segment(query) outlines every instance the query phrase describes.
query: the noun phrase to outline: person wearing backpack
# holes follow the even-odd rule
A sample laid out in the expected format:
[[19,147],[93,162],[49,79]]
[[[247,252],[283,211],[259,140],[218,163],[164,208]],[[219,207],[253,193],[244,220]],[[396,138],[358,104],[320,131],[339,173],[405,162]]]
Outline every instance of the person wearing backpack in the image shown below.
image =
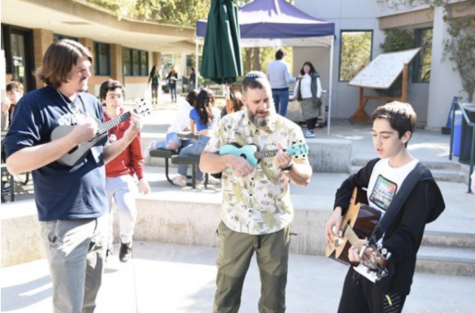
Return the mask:
[[304,135],[307,138],[314,138],[315,136],[314,130],[321,112],[322,103],[321,98],[322,89],[319,75],[310,61],[306,61],[302,67],[298,81],[295,85],[294,94],[300,103],[302,114],[307,126],[307,130]]
[[158,106],[158,99],[160,80],[160,75],[156,65],[153,65],[153,66],[150,72],[148,81],[149,85],[151,82],[151,89],[152,103],[154,103]]

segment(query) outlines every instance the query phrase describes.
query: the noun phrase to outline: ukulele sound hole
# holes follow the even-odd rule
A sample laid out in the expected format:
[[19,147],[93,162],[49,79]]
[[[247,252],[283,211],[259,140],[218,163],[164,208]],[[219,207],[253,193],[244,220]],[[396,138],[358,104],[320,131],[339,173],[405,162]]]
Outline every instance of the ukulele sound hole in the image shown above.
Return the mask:
[[75,147],[68,152],[68,154],[71,154],[75,152],[78,148],[78,146]]

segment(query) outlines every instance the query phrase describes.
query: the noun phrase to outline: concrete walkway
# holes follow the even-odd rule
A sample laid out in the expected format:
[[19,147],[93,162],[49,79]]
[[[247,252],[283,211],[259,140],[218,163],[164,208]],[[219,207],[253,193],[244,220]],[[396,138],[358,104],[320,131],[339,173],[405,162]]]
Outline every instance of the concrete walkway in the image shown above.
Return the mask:
[[[129,263],[120,263],[115,254],[108,262],[96,313],[103,313],[199,313],[211,312],[215,288],[216,267],[214,263],[217,256],[217,249],[191,246],[168,245],[159,243],[135,242],[134,249],[134,257]],[[322,312],[327,313],[336,312],[346,270],[345,266],[323,257],[298,255],[291,255],[287,291],[287,313]],[[472,313],[475,294],[475,277],[450,276],[416,273],[411,294],[408,298],[404,313]],[[2,269],[2,312],[51,312],[51,284],[46,260],[41,260]],[[256,313],[260,289],[258,270],[254,259],[245,282],[240,313]]]
[[[98,302],[97,313],[148,313],[211,312],[215,286],[217,248],[210,247],[184,246],[148,242],[134,242],[134,259],[124,264],[119,262],[117,255],[112,256],[107,265],[104,282]],[[346,267],[325,257],[298,255],[291,255],[287,292],[287,313],[316,312],[336,312]],[[472,313],[475,294],[475,277],[451,276],[417,273],[405,308],[404,313]],[[51,312],[51,282],[46,260],[40,260],[1,269],[1,312]],[[475,234],[475,195],[466,193],[467,184],[450,182],[438,182],[448,207],[439,220],[427,226],[427,230],[457,232]],[[348,174],[315,173],[308,188],[291,187],[292,198],[295,206],[331,211],[335,190]],[[450,136],[441,135],[439,131],[417,130],[409,146],[411,153],[422,161],[447,162]],[[353,144],[352,158],[370,159],[375,156],[371,140],[371,127],[368,123],[351,125],[345,121],[334,121],[331,137],[351,139]],[[146,197],[184,196],[188,194],[212,201],[219,201],[219,190],[193,190],[171,186],[165,179],[163,168],[147,167],[146,176],[150,182],[153,193]],[[145,118],[144,135],[152,137],[157,133],[165,133],[169,122],[176,111],[173,103],[162,103],[151,116]],[[253,261],[245,283],[240,313],[256,313],[260,287],[256,265]],[[317,138],[327,138],[326,129],[317,129]]]

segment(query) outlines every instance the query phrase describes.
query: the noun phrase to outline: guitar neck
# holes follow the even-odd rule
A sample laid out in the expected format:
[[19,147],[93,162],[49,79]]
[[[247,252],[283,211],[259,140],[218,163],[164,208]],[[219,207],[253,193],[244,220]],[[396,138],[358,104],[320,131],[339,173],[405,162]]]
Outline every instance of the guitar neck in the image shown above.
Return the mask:
[[346,225],[346,226],[344,229],[344,235],[353,246],[360,250],[363,248],[363,245],[358,237],[350,225]]
[[116,126],[120,124],[129,119],[130,119],[131,115],[130,112],[127,112],[119,116],[101,124],[98,129],[98,134],[102,134],[106,132]]

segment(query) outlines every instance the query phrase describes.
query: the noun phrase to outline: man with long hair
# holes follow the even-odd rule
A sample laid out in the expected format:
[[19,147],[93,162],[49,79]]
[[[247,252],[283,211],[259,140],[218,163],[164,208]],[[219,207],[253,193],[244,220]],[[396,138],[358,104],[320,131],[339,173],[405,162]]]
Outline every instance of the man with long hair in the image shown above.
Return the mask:
[[[122,139],[106,146],[107,136],[95,143],[82,159],[71,167],[56,161],[80,145],[93,139],[97,135],[99,121],[104,121],[101,103],[93,95],[86,93],[92,60],[92,55],[83,45],[72,40],[63,39],[55,42],[49,46],[43,58],[42,66],[36,74],[47,86],[31,92],[24,96],[17,106],[10,129],[4,141],[7,158],[7,166],[10,173],[15,174],[32,171],[35,190],[35,196],[42,236],[53,282],[53,312],[93,312],[96,306],[95,299],[100,288],[104,268],[108,215],[108,205],[105,187],[105,163],[113,159],[132,142],[140,128],[140,121],[137,115],[132,112],[131,122]],[[69,126],[70,131],[51,142],[51,134],[58,126]]]

